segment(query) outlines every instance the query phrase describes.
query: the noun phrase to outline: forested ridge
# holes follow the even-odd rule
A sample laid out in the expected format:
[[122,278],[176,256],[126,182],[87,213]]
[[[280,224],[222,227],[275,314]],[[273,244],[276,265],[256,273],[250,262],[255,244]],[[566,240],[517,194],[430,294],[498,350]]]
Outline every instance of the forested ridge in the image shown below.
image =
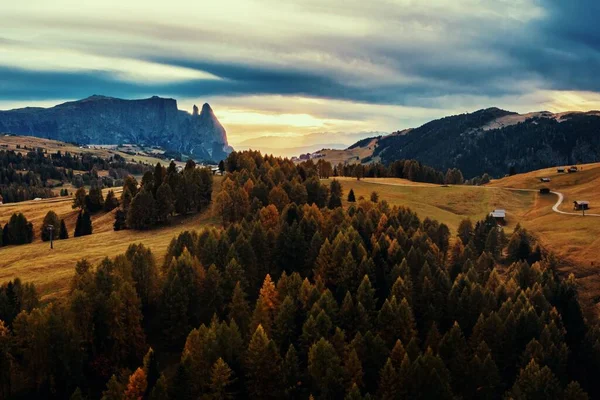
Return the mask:
[[461,223],[458,232],[450,232],[446,226],[402,207],[393,207],[375,195],[342,209],[343,187],[337,180],[323,186],[315,164],[295,165],[289,161],[252,152],[232,153],[224,164],[227,173],[212,207],[224,226],[183,233],[173,239],[161,261],[142,245],[132,245],[125,254],[106,259],[94,267],[84,260],[77,263],[68,294],[62,299],[41,305],[32,285],[16,281],[2,285],[0,296],[0,398],[207,399],[249,398],[334,399],[585,399],[600,396],[596,374],[600,365],[600,328],[584,321],[573,276],[563,280],[556,271],[561,262],[539,248],[533,237],[520,227],[506,234],[489,218]]
[[525,172],[560,165],[594,162],[600,160],[599,134],[600,130],[600,116],[594,113],[575,113],[559,116],[533,117],[518,123],[487,130],[483,126],[500,117],[507,116],[513,113],[495,108],[490,108],[471,113],[452,116],[432,121],[405,134],[382,137],[377,144],[373,156],[379,156],[384,164],[388,164],[399,159],[414,159],[438,169],[459,168],[468,179],[487,173],[495,177],[502,177],[512,169],[518,172]]

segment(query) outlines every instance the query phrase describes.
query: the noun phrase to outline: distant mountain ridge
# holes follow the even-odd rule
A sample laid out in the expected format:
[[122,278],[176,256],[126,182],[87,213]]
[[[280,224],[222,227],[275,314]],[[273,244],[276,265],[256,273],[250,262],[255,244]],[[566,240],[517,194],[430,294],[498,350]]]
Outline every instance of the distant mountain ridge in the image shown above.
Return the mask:
[[[399,159],[415,159],[437,169],[458,168],[469,178],[487,173],[497,177],[505,175],[512,167],[520,173],[557,165],[564,165],[600,161],[600,111],[552,113],[546,111],[527,114],[520,114],[496,108],[489,108],[470,113],[451,116],[429,122],[417,128],[396,132],[378,139],[371,156],[362,161],[379,160],[386,164]],[[360,141],[348,149],[360,146],[368,141]]]
[[205,103],[200,112],[195,105],[192,114],[178,109],[176,100],[156,96],[146,99],[127,100],[98,95],[94,95],[85,99],[68,102],[49,108],[30,107],[0,112],[0,132],[34,136],[83,144],[108,144],[129,143],[161,146],[166,149],[183,153],[199,160],[212,160],[217,161],[225,158],[230,151],[225,130],[218,120],[209,104]]

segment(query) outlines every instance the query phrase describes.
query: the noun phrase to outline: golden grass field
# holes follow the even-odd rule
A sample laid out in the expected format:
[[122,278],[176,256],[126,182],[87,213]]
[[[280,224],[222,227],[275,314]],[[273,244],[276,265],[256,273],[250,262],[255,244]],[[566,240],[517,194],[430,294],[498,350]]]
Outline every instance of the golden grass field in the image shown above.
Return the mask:
[[[78,211],[72,209],[72,196],[34,201],[6,204],[0,206],[0,224],[4,225],[15,211],[22,212],[34,226],[35,239],[33,243],[19,246],[8,246],[0,249],[0,283],[19,277],[24,281],[35,283],[43,299],[59,296],[67,289],[77,261],[84,258],[94,264],[106,257],[113,257],[124,252],[130,244],[141,243],[151,248],[159,263],[166,253],[167,247],[172,238],[182,232],[216,224],[217,220],[213,218],[210,210],[200,214],[173,218],[169,225],[147,231],[126,230],[117,232],[113,231],[114,212],[107,213],[101,212],[92,216],[93,234],[77,238],[73,236]],[[60,218],[64,218],[69,232],[69,240],[56,240],[52,251],[49,242],[42,242],[40,238],[40,229],[44,217],[49,210],[56,212]],[[219,181],[215,178],[215,188]],[[109,190],[105,188],[104,195]],[[120,193],[120,189],[115,191]]]
[[353,189],[357,199],[363,195],[367,200],[373,191],[377,192],[381,198],[387,201],[392,205],[406,206],[417,212],[420,218],[430,217],[446,224],[454,234],[461,220],[469,218],[473,221],[481,220],[491,211],[496,208],[505,208],[507,212],[507,229],[511,229],[529,213],[535,202],[535,195],[531,192],[526,192],[491,189],[469,186],[446,186],[412,182],[404,179],[394,178],[366,178],[358,181],[354,178],[338,178],[342,183],[344,190],[344,203],[349,190]]
[[[545,247],[563,259],[562,270],[566,273],[574,273],[581,287],[580,295],[585,302],[597,303],[600,296],[600,276],[598,268],[600,268],[600,217],[558,214],[550,210],[557,200],[555,195],[537,195],[535,205],[520,224],[534,233]],[[577,200],[586,200],[590,202],[590,213],[600,214],[600,163],[580,165],[581,171],[576,173],[557,173],[557,168],[550,168],[512,176],[491,182],[488,186],[497,187],[509,187],[538,189],[544,186],[564,194],[564,199],[559,210],[572,212],[572,201]],[[551,178],[551,183],[542,183],[538,180],[543,177]],[[600,307],[595,308],[596,313],[600,313]]]
[[[210,212],[192,216],[174,218],[169,225],[149,231],[123,231],[117,232],[113,231],[114,212],[108,213],[101,212],[92,216],[93,235],[77,238],[73,236],[78,211],[72,209],[72,196],[76,189],[70,183],[53,189],[57,195],[62,188],[69,189],[70,196],[0,205],[0,223],[3,227],[14,212],[22,212],[33,225],[35,237],[34,242],[28,245],[4,247],[0,249],[0,283],[19,277],[23,280],[35,283],[43,297],[50,297],[58,295],[67,288],[76,262],[84,257],[94,264],[107,256],[112,257],[124,252],[131,243],[143,243],[151,248],[160,262],[163,258],[170,240],[184,230],[194,229],[214,223]],[[99,146],[95,148],[80,148],[75,145],[48,139],[24,136],[0,136],[0,149],[14,150],[20,152],[27,152],[23,147],[44,149],[50,154],[58,151],[76,154],[90,153],[105,158],[118,154],[129,160],[154,165],[158,162],[166,165],[166,160],[161,160],[146,153],[131,155],[120,151]],[[50,250],[49,243],[40,241],[40,229],[44,217],[49,210],[56,212],[60,218],[64,219],[70,236],[68,240],[54,241],[54,250]],[[120,196],[121,188],[114,188],[115,193]],[[215,187],[218,188],[219,180],[215,178]],[[111,189],[103,189],[104,196]],[[108,171],[99,171],[100,176]],[[17,149],[17,143],[21,148]]]

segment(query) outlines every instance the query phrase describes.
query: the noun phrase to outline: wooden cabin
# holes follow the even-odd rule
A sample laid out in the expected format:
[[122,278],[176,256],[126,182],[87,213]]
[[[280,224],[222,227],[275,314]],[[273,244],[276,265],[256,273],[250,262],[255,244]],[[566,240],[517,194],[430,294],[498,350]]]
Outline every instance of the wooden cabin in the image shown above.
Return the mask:
[[540,182],[547,183],[551,181],[550,178],[544,177],[542,178],[540,178]]
[[574,166],[573,166],[568,169],[568,173],[571,173],[578,172],[578,167]]
[[540,194],[548,194],[550,193],[550,189],[548,188],[540,188],[539,191]]
[[588,210],[589,208],[589,202],[587,201],[583,201],[579,200],[581,201],[574,201],[574,210]]
[[565,172],[565,168],[563,167],[559,167],[558,169],[557,167],[557,172],[559,173],[563,173]]
[[495,209],[494,211],[490,212],[490,216],[494,218],[498,224],[503,225],[505,224],[506,220],[506,211],[503,209]]

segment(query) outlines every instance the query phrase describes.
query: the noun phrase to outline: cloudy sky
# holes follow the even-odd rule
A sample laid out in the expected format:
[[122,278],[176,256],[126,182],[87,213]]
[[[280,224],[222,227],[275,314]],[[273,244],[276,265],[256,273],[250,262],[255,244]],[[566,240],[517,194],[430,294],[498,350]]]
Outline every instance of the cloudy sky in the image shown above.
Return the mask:
[[600,26],[597,22],[600,6],[598,0],[371,0],[220,0],[170,1],[130,0],[31,0],[3,2],[0,29],[0,110],[30,105],[47,106],[96,94],[129,98],[157,95],[177,98],[180,108],[191,111],[192,105],[209,102],[228,131],[229,140],[234,146],[291,147],[321,144],[345,144],[373,132],[389,132],[418,125],[433,118],[494,106],[521,112],[544,110],[556,111],[600,109]]

